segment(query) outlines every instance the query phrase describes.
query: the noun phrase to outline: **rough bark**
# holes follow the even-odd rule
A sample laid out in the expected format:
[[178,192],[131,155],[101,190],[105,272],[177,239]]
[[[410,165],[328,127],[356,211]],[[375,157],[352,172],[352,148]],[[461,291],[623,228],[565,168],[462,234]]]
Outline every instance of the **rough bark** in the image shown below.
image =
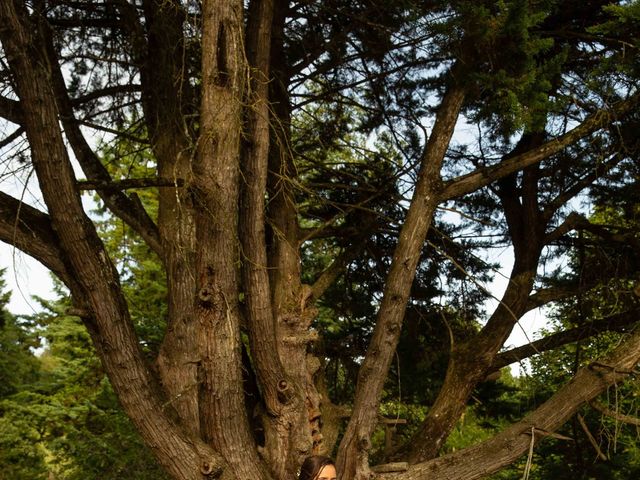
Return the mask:
[[197,295],[195,299],[195,311],[198,324],[198,389],[201,432],[206,441],[216,446],[239,478],[268,479],[269,475],[258,456],[245,409],[241,367],[240,318],[238,304],[238,280],[237,263],[239,259],[237,242],[240,141],[246,66],[243,48],[243,5],[241,1],[219,3],[206,0],[203,4],[203,44],[209,46],[211,54],[203,55],[202,62],[203,81],[201,107],[201,130],[193,166],[194,176],[193,192],[196,209],[196,254],[195,271]]
[[429,138],[421,163],[418,179],[407,216],[401,230],[386,283],[382,302],[376,318],[374,333],[358,375],[358,381],[352,415],[341,443],[337,459],[338,469],[344,477],[359,480],[369,479],[368,452],[371,445],[370,438],[377,421],[380,396],[399,337],[407,301],[422,247],[437,204],[440,185],[440,169],[452,135],[464,97],[464,90],[453,81],[442,101],[433,130]]
[[243,145],[240,214],[240,229],[242,274],[250,348],[265,410],[261,416],[266,441],[262,452],[275,478],[287,478],[293,474],[298,465],[298,459],[291,447],[295,442],[299,414],[304,406],[302,392],[287,375],[280,360],[276,326],[272,305],[268,266],[265,225],[265,193],[267,184],[270,143],[270,106],[269,95],[271,32],[273,22],[274,2],[270,0],[253,0],[250,5],[247,32],[247,56],[250,72],[250,82],[246,103],[249,107],[245,117],[245,132]]
[[[80,130],[80,124],[75,117],[72,104],[58,60],[53,43],[53,39],[48,25],[42,22],[41,27],[42,48],[46,50],[48,62],[53,66],[50,70],[52,77],[52,85],[55,92],[57,105],[60,112],[60,116],[66,137],[75,156],[88,179],[103,182],[108,184],[112,182],[111,176],[91,147]],[[137,198],[127,196],[121,191],[117,189],[102,188],[98,186],[97,191],[107,207],[140,235],[151,249],[162,258],[162,248],[157,227]]]
[[[272,56],[270,69],[272,76],[269,86],[271,100],[270,117],[271,135],[267,182],[268,208],[266,212],[268,228],[267,239],[272,309],[276,327],[277,351],[285,373],[295,389],[295,401],[288,406],[286,414],[281,417],[282,424],[266,431],[265,450],[276,452],[286,450],[284,463],[289,475],[294,475],[303,458],[313,452],[318,452],[322,447],[320,428],[320,397],[315,387],[313,377],[319,366],[318,360],[306,350],[315,337],[308,330],[317,312],[310,304],[310,288],[302,284],[301,277],[299,230],[294,188],[296,174],[291,147],[291,108],[288,87],[290,82],[288,66],[284,54],[284,36],[285,20],[288,13],[288,2],[279,0],[274,3],[274,20],[272,30],[271,51],[280,53]],[[289,430],[289,446],[279,445],[284,436],[278,433],[285,429]]]
[[176,478],[201,479],[201,466],[203,461],[217,469],[222,467],[222,460],[208,447],[187,437],[166,413],[157,391],[151,374],[144,361],[119,285],[117,271],[110,261],[92,224],[83,211],[79,195],[75,187],[75,179],[58,123],[58,115],[46,59],[41,50],[37,50],[37,26],[31,23],[23,6],[8,0],[0,5],[0,38],[14,75],[16,91],[23,107],[25,127],[32,151],[32,160],[40,183],[40,187],[51,216],[53,229],[58,236],[60,247],[69,263],[69,269],[79,286],[72,294],[82,300],[91,311],[84,319],[92,336],[94,344],[123,407],[163,466]]
[[187,66],[185,62],[185,41],[183,37],[183,18],[180,5],[174,1],[156,0],[145,0],[143,4],[144,26],[140,24],[135,9],[122,1],[119,6],[124,25],[134,52],[134,59],[139,66],[143,109],[149,130],[150,146],[157,161],[158,175],[173,181],[176,186],[182,184],[185,188],[164,188],[159,190],[158,229],[162,243],[163,261],[166,273],[168,297],[167,302],[168,311],[167,328],[157,360],[158,370],[170,403],[177,413],[185,429],[196,437],[200,437],[200,418],[198,408],[198,353],[193,346],[197,344],[198,328],[194,311],[196,290],[195,261],[195,224],[193,216],[193,202],[188,189],[192,176],[190,161],[193,151],[190,128],[184,118],[193,110],[194,95],[188,83],[183,80]]

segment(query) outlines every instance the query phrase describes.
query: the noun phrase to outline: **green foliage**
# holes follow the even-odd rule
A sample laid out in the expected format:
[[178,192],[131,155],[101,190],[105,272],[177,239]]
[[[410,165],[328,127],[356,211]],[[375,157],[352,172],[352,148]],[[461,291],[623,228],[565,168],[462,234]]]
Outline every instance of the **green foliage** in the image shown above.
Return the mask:
[[13,402],[5,399],[0,401],[0,466],[1,470],[0,479],[13,480],[31,479],[38,480],[47,478],[46,451],[39,446],[40,435],[33,424],[30,412],[26,412],[26,415],[19,415],[19,406]]
[[[123,478],[148,479],[166,478],[130,422],[123,413],[96,356],[85,328],[77,318],[65,316],[59,313],[67,307],[63,300],[48,306],[48,310],[29,319],[16,319],[1,308],[3,322],[0,331],[0,479],[47,479],[50,472],[58,478],[71,480],[104,479],[119,480]],[[45,348],[36,356],[32,350],[39,345],[40,334],[44,342]],[[2,295],[2,301],[6,303],[7,295]]]
[[41,438],[41,433],[30,412],[26,411],[21,402],[28,394],[29,385],[38,382],[40,363],[31,350],[38,346],[37,338],[29,331],[25,323],[20,321],[6,310],[10,292],[4,292],[5,285],[3,277],[4,271],[0,270],[0,479],[35,479],[46,478],[45,451],[38,443]]
[[640,47],[640,1],[633,0],[619,4],[612,4],[605,6],[603,10],[609,14],[608,19],[600,24],[592,26],[589,31],[594,34],[606,37],[610,43],[617,44],[623,47],[621,55],[608,55],[598,70],[604,72],[606,68],[611,68],[620,73],[627,73],[636,76],[640,70],[640,62],[636,53]]
[[567,49],[556,47],[552,38],[541,35],[538,29],[550,12],[550,2],[529,2],[522,0],[511,1],[483,2],[478,5],[474,2],[460,2],[460,18],[466,31],[465,42],[473,47],[473,51],[465,53],[481,60],[482,66],[473,75],[473,81],[477,83],[479,91],[469,116],[475,121],[482,121],[493,134],[507,138],[525,129],[529,131],[540,131],[544,129],[548,112],[555,108],[549,93],[567,58]]
[[31,351],[38,346],[38,339],[29,332],[27,322],[22,322],[7,312],[1,305],[0,314],[3,318],[0,327],[0,399],[20,391],[23,384],[34,381],[38,377],[39,362]]

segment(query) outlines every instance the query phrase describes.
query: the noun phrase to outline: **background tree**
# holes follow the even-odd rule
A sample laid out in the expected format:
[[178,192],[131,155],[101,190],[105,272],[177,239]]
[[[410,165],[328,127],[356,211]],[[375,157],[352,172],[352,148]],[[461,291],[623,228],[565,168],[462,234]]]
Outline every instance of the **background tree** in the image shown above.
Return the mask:
[[[500,367],[541,350],[535,345],[513,352],[499,352],[520,317],[532,308],[586,294],[598,285],[587,281],[556,286],[546,281],[544,261],[580,227],[616,232],[604,226],[593,226],[576,213],[577,198],[591,186],[632,183],[637,72],[637,2],[390,2],[160,1],[3,2],[0,8],[0,38],[4,55],[0,112],[9,127],[1,145],[7,171],[34,168],[47,212],[2,192],[0,196],[0,238],[42,261],[69,289],[71,306],[67,313],[81,318],[121,406],[168,475],[174,478],[290,478],[310,452],[335,452],[344,479],[370,478],[370,455],[386,386],[402,376],[395,351],[415,356],[416,374],[433,380],[413,393],[427,415],[417,415],[409,440],[387,456],[410,461],[395,478],[479,478],[515,461],[531,444],[570,419],[583,404],[629,376],[640,357],[640,333],[632,331],[614,351],[582,368],[543,405],[487,441],[437,458],[479,384]],[[131,263],[110,248],[81,202],[82,190],[94,189],[107,209],[136,234],[134,249],[147,249],[157,260]],[[512,247],[514,261],[507,288],[493,313],[477,306],[487,295],[476,283],[491,275],[474,250],[505,245]],[[160,286],[142,303],[127,285]],[[130,189],[157,188],[157,209]],[[105,134],[100,152],[88,139],[88,129]],[[632,304],[621,322],[634,323],[637,312]],[[556,346],[572,339],[568,330],[553,338]],[[462,214],[454,226],[442,207]],[[466,125],[475,125],[479,135],[462,135]],[[162,270],[167,282],[147,281]],[[77,160],[84,178],[74,172],[71,155]],[[343,415],[350,416],[337,441]],[[631,232],[620,241],[635,242]]]

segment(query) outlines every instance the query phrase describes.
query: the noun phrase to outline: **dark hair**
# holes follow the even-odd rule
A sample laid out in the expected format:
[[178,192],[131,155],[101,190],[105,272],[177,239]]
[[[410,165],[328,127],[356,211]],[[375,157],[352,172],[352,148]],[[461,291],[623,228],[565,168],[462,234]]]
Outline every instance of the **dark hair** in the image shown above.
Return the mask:
[[300,474],[298,480],[315,480],[323,468],[328,465],[335,466],[334,462],[331,458],[324,456],[317,455],[313,455],[306,458],[301,467]]

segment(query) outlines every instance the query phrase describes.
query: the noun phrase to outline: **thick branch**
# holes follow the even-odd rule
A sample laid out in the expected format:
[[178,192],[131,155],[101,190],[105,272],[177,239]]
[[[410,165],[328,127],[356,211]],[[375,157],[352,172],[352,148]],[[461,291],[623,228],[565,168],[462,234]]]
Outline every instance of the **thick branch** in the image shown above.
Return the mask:
[[2,117],[9,121],[18,125],[22,125],[23,121],[23,117],[20,102],[6,98],[7,97],[0,96],[0,117]]
[[16,247],[39,261],[69,286],[72,280],[63,261],[64,255],[59,246],[59,240],[51,225],[50,216],[0,191],[0,240]]
[[601,402],[593,401],[589,403],[591,407],[603,414],[616,420],[620,422],[629,424],[630,425],[640,426],[640,418],[628,415],[623,414],[617,411],[611,409],[600,403]]
[[402,228],[386,284],[372,339],[359,373],[353,413],[340,447],[338,458],[338,468],[346,478],[361,480],[368,475],[367,451],[370,445],[370,436],[376,425],[379,400],[400,333],[402,321],[420,253],[438,201],[441,165],[452,135],[464,97],[464,89],[453,82],[444,97],[422,159],[417,183],[406,220]]
[[248,30],[247,55],[251,70],[251,81],[250,94],[247,104],[252,106],[246,114],[247,133],[243,144],[242,175],[243,181],[240,208],[240,235],[243,251],[243,277],[252,352],[255,359],[258,379],[264,391],[264,399],[270,415],[280,414],[282,402],[288,401],[293,393],[292,387],[281,391],[277,385],[288,385],[278,354],[275,326],[271,304],[265,229],[265,195],[267,180],[269,144],[269,108],[268,89],[273,1],[251,1]]
[[615,315],[564,331],[555,333],[533,342],[501,353],[497,355],[492,365],[492,370],[498,370],[503,367],[522,360],[529,357],[558,347],[566,344],[574,342],[608,331],[622,331],[626,330],[637,321],[638,315],[638,311],[634,310]]
[[294,378],[287,374],[279,353],[278,332],[272,304],[265,229],[266,221],[265,193],[267,188],[270,142],[270,113],[269,88],[274,4],[274,0],[252,0],[249,5],[247,32],[247,57],[251,74],[245,121],[247,133],[244,137],[241,166],[243,182],[241,186],[239,233],[243,250],[242,267],[251,350],[258,379],[262,388],[264,404],[270,416],[263,416],[265,435],[265,453],[274,478],[285,478],[287,473],[299,466],[296,451],[307,449],[308,437],[302,445],[296,441],[296,428],[292,426],[300,423],[299,418],[307,419],[301,389],[296,386]]
[[[475,386],[485,378],[495,356],[519,319],[527,310],[527,305],[532,287],[541,250],[541,237],[544,230],[535,200],[538,196],[532,184],[522,189],[521,195],[514,195],[511,181],[501,186],[500,195],[514,248],[514,263],[507,287],[498,305],[486,324],[477,335],[453,345],[444,382],[436,399],[426,416],[420,428],[401,450],[409,450],[408,460],[415,463],[436,457],[446,439],[460,417]],[[517,148],[539,141],[534,135],[522,139]],[[527,172],[534,176],[536,172]]]
[[600,237],[608,242],[618,244],[631,246],[638,251],[640,250],[640,241],[638,240],[636,231],[628,230],[621,233],[612,233],[606,226],[593,223],[584,217],[578,214],[572,214],[571,221],[574,229],[582,229]]
[[560,287],[562,286],[540,289],[529,296],[529,300],[526,307],[527,311],[539,308],[551,302],[561,300],[563,299],[587,290],[584,286],[574,286]]
[[408,471],[392,476],[380,475],[379,479],[408,480],[436,480],[449,478],[459,480],[475,480],[486,476],[512,463],[529,448],[534,433],[534,441],[539,441],[556,430],[575,414],[583,404],[593,399],[615,383],[621,381],[640,360],[640,329],[639,328],[609,355],[596,364],[580,369],[574,378],[543,405],[520,421],[491,439],[469,448],[436,459],[411,466]]
[[562,300],[571,296],[580,294],[588,291],[597,285],[599,281],[596,277],[583,281],[580,285],[574,284],[561,285],[552,287],[539,289],[534,293],[530,295],[526,307],[526,312],[544,306],[551,302]]
[[78,106],[91,101],[105,97],[109,97],[114,95],[121,94],[138,92],[142,89],[140,85],[132,84],[127,84],[125,85],[116,85],[96,90],[71,99],[72,106]]
[[499,179],[531,165],[538,163],[554,154],[559,152],[576,141],[608,125],[634,109],[640,101],[640,92],[627,99],[619,102],[610,109],[598,111],[585,119],[578,127],[527,152],[505,159],[498,164],[483,168],[446,182],[439,196],[440,202],[460,197],[466,194],[477,190]]
[[171,187],[176,188],[184,186],[184,181],[181,179],[175,179],[156,177],[151,177],[149,178],[134,178],[117,181],[90,180],[84,181],[78,181],[77,184],[79,190],[94,190],[117,191],[128,189],[159,187]]
[[546,245],[549,245],[562,237],[569,232],[575,229],[579,225],[580,225],[584,217],[579,214],[575,212],[571,212],[564,221],[553,230],[546,235],[544,241]]
[[[60,118],[64,127],[66,136],[80,165],[88,179],[109,184],[112,180],[110,175],[86,140],[75,117],[71,100],[68,94],[64,79],[58,65],[57,56],[53,46],[50,32],[46,28],[43,37],[51,66],[52,82],[60,114]],[[140,202],[128,197],[122,191],[111,189],[104,190],[98,189],[98,193],[110,210],[124,221],[146,241],[150,248],[158,254],[160,258],[164,259],[162,248],[157,227]]]
[[19,127],[10,134],[0,141],[0,149],[2,149],[6,146],[9,145],[22,135],[24,134],[24,129],[23,127]]

